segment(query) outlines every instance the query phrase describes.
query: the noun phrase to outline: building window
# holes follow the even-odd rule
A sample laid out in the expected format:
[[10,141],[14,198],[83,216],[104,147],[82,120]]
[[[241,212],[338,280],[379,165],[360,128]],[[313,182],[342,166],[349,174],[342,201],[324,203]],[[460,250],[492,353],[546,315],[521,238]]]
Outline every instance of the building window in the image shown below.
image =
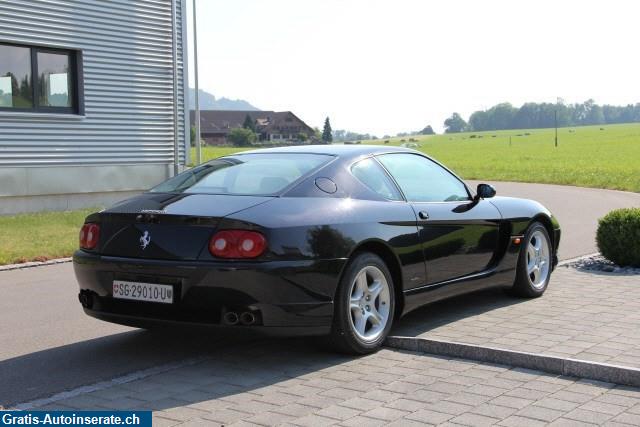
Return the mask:
[[82,105],[80,95],[80,52],[74,51],[14,45],[0,43],[0,111],[19,111],[82,114]]

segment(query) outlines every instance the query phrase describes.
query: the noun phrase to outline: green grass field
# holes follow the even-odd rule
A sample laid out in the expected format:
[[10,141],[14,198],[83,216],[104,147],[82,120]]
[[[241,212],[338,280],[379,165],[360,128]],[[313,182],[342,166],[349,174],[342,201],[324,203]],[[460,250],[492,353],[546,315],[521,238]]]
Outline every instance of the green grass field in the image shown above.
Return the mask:
[[[466,179],[475,179],[548,183],[623,190],[640,192],[640,124],[630,124],[563,128],[558,130],[559,146],[554,148],[554,129],[513,130],[406,137],[390,139],[388,145],[400,145],[403,139],[408,143],[410,138],[415,139],[419,149],[440,161]],[[234,147],[204,147],[202,159],[206,160],[242,150]],[[382,140],[360,142],[363,144],[384,144]],[[196,157],[193,149],[191,159]]]
[[70,256],[78,246],[78,234],[86,216],[97,209],[78,210],[67,212],[52,212],[29,214],[23,214],[12,216],[0,216],[0,265],[38,260],[37,261]]

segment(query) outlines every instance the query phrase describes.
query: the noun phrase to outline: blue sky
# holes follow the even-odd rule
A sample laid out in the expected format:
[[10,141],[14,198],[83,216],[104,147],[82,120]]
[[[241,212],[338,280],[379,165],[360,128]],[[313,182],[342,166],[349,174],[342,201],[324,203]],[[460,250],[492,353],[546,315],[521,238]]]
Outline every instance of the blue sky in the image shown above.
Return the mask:
[[[444,119],[456,110],[466,118],[471,112],[505,101],[518,105],[526,101],[553,102],[559,97],[570,103],[593,98],[599,103],[622,104],[640,102],[640,57],[638,50],[637,20],[640,15],[640,1],[558,1],[542,0],[530,1],[310,0],[197,0],[200,86],[218,97],[242,98],[262,109],[293,111],[313,126],[321,126],[325,116],[330,116],[334,128],[381,135],[420,129],[429,123],[440,132]],[[189,17],[191,23],[191,0],[187,0]]]

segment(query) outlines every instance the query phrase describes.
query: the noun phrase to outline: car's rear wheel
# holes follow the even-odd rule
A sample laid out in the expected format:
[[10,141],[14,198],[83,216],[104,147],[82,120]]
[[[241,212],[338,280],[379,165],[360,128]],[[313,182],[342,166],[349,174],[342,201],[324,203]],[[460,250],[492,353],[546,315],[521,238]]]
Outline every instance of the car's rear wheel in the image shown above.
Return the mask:
[[518,296],[531,298],[541,296],[545,291],[548,285],[552,269],[552,261],[551,242],[546,227],[538,222],[534,222],[528,228],[520,251],[520,255],[518,261],[516,279],[512,288],[512,293]]
[[390,272],[382,259],[373,253],[363,252],[355,256],[348,265],[339,285],[334,306],[334,320],[331,338],[334,345],[338,350],[349,353],[363,354],[373,352],[382,345],[392,325],[395,307],[394,287]]

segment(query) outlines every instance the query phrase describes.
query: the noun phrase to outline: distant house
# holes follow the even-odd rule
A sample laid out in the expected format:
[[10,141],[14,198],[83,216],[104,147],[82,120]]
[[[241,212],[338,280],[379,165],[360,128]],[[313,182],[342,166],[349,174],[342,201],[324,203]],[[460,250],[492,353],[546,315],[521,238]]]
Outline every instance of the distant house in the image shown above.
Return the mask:
[[[279,143],[292,142],[310,141],[314,135],[314,130],[303,121],[290,111],[281,112],[267,111],[242,111],[220,110],[207,110],[200,112],[201,136],[205,144],[212,145],[220,145],[227,144],[226,136],[231,129],[243,127],[247,114],[254,122],[259,141]],[[191,123],[195,123],[195,112],[191,110]]]

